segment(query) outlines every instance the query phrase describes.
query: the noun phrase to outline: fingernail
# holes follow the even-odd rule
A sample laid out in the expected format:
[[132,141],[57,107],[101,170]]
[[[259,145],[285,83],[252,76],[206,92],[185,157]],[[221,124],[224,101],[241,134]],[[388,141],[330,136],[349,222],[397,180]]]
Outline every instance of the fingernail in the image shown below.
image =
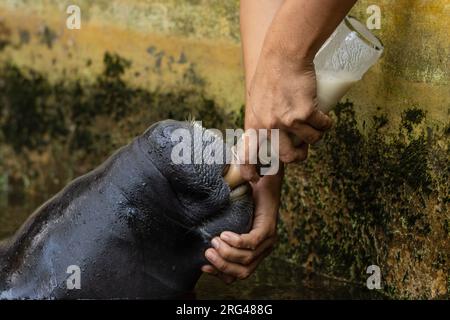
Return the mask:
[[206,273],[213,274],[214,272],[213,266],[212,268],[210,265],[205,265],[203,266],[202,266],[201,270]]
[[209,273],[211,271],[208,267],[207,265],[203,266],[202,265],[201,270],[202,272]]
[[211,261],[212,262],[214,262],[216,259],[216,255],[213,250],[208,250],[207,249],[206,254],[207,259]]
[[218,249],[220,245],[220,243],[217,238],[214,238],[211,242],[213,247],[216,249]]

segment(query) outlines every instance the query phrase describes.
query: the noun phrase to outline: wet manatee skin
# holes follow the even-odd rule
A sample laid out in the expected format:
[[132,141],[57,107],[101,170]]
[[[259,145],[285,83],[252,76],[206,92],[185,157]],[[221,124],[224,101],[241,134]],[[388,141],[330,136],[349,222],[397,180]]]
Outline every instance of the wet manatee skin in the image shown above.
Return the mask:
[[[193,132],[193,123],[166,120],[154,124],[147,131],[119,150],[97,168],[73,181],[34,212],[12,238],[0,245],[0,299],[159,299],[180,297],[191,292],[201,274],[200,268],[205,263],[204,252],[210,245],[211,238],[226,230],[242,233],[249,231],[252,222],[253,206],[251,197],[247,194],[233,201],[230,197],[230,189],[221,176],[225,165],[219,164],[174,164],[170,157],[173,146],[180,141],[172,141],[171,135],[173,131],[181,128]],[[80,289],[70,289],[67,283],[72,281],[70,266],[78,266],[80,270]]]

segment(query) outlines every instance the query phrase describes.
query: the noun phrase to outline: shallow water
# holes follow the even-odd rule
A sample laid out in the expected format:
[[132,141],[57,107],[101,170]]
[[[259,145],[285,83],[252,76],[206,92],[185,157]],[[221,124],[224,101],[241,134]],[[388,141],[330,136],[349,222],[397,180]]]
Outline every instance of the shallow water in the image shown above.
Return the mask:
[[302,268],[285,262],[275,258],[268,258],[249,279],[242,281],[238,281],[231,285],[227,285],[213,276],[203,275],[198,284],[196,290],[196,299],[274,299],[297,300],[322,299],[385,299],[386,297],[375,291],[372,291],[364,287],[335,280],[323,276],[313,275],[307,275]]
[[[306,275],[303,269],[275,258],[268,258],[248,280],[238,281],[231,285],[227,285],[215,277],[207,275],[202,276],[196,288],[196,299],[203,299],[384,299],[382,295],[365,287],[334,280],[326,277]],[[19,194],[0,194],[0,240],[12,235],[33,211],[49,197],[32,197]]]

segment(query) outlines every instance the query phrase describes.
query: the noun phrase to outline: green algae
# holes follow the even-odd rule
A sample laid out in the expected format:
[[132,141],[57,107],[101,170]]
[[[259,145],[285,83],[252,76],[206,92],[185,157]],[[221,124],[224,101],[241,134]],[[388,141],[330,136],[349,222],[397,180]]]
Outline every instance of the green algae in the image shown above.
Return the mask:
[[[364,134],[358,129],[353,104],[346,101],[335,108],[336,124],[321,146],[315,148],[307,163],[289,167],[283,193],[282,215],[287,222],[280,226],[281,239],[280,254],[319,272],[337,275],[346,279],[363,283],[367,277],[365,271],[370,264],[380,265],[385,280],[384,292],[393,296],[418,297],[431,297],[448,294],[442,290],[443,283],[434,284],[440,288],[439,293],[428,284],[416,285],[413,281],[423,281],[421,277],[432,278],[435,273],[449,274],[449,251],[450,239],[443,222],[447,225],[449,216],[448,203],[450,160],[448,149],[436,147],[439,141],[450,142],[440,131],[432,134],[426,128],[411,134],[423,120],[425,112],[415,106],[402,113],[402,122],[396,134],[383,132],[382,125],[388,120],[383,115],[376,116]],[[393,250],[397,245],[407,252],[408,258],[402,257],[401,251]],[[418,292],[406,288],[418,286],[423,290]],[[408,277],[410,267],[418,273]],[[312,261],[312,265],[304,264]]]

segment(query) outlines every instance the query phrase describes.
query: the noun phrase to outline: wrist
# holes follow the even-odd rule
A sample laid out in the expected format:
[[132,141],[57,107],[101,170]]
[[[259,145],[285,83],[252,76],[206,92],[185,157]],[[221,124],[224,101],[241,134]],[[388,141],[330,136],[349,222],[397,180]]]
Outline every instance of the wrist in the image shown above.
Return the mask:
[[310,70],[315,56],[316,50],[304,43],[301,45],[294,44],[282,39],[272,41],[268,41],[266,45],[262,49],[258,64],[264,66],[264,68],[270,72],[277,72],[283,76],[289,74],[301,72],[305,70]]
[[300,45],[281,39],[274,41],[274,43],[268,43],[263,49],[261,53],[261,59],[273,65],[283,65],[291,67],[295,70],[304,66],[309,65],[313,62],[315,55],[315,50],[311,47],[304,44]]

